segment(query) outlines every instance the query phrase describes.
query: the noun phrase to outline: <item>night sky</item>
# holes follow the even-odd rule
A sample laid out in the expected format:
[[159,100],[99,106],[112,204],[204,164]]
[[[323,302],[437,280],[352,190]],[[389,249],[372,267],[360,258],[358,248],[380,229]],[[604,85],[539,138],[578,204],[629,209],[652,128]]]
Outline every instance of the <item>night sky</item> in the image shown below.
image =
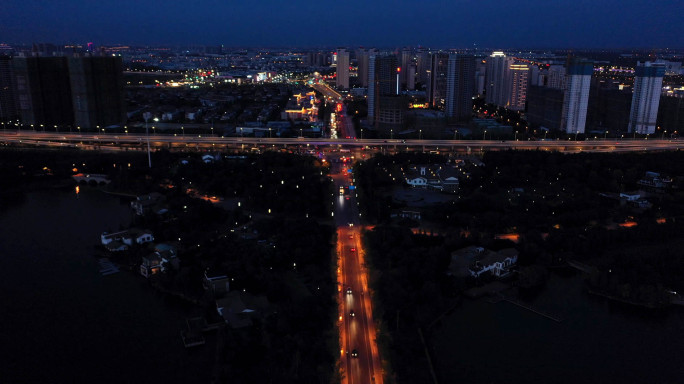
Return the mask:
[[384,0],[343,0],[339,1],[291,0],[61,0],[3,0],[0,9],[0,42],[13,43],[49,42],[58,43],[81,43],[91,41],[97,44],[223,44],[230,47],[251,46],[285,47],[292,46],[335,46],[339,45],[393,47],[408,45],[434,47],[470,47],[513,48],[615,48],[630,47],[653,48],[681,48],[684,44],[679,23],[684,11],[683,0],[456,0]]

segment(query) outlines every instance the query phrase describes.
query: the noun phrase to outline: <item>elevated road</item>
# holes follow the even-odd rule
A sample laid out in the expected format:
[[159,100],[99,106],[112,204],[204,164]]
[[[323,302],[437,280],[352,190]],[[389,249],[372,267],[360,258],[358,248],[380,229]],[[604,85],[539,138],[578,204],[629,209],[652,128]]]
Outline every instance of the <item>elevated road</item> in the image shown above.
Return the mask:
[[[317,146],[325,146],[340,147],[352,149],[357,148],[435,151],[455,151],[478,152],[490,150],[520,149],[525,150],[552,150],[564,152],[579,152],[583,151],[602,152],[646,151],[657,150],[675,150],[684,148],[684,140],[656,139],[625,139],[621,140],[603,139],[580,141],[543,140],[539,141],[463,140],[424,140],[410,139],[406,140],[342,138],[335,139],[323,138],[266,138],[244,137],[224,137],[209,135],[181,135],[151,134],[149,138],[152,147],[188,147],[208,149],[217,148],[248,149],[252,147]],[[0,135],[0,142],[9,143],[18,143],[41,146],[67,146],[84,148],[105,147],[145,146],[148,137],[143,134],[108,134],[20,131],[2,131]]]

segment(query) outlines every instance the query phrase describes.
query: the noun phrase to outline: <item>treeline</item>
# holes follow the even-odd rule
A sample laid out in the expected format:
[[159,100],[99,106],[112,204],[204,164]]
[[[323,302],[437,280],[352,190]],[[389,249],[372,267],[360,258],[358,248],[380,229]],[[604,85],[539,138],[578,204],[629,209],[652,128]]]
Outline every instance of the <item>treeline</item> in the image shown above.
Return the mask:
[[373,290],[373,309],[375,318],[382,321],[377,340],[383,353],[390,353],[385,358],[391,362],[391,370],[397,374],[389,379],[400,383],[427,383],[431,381],[426,354],[418,332],[419,327],[425,333],[429,332],[430,327],[440,319],[441,315],[456,303],[458,290],[454,282],[445,273],[450,261],[450,250],[469,244],[459,237],[437,237],[411,234],[408,228],[388,225],[379,225],[363,234],[367,252],[370,275],[370,283]]
[[[336,324],[337,310],[335,299],[337,293],[333,252],[334,229],[320,218],[329,219],[329,204],[332,191],[327,169],[314,158],[275,152],[258,155],[218,159],[211,163],[203,163],[199,153],[175,153],[161,150],[152,154],[152,169],[148,167],[146,153],[105,153],[65,150],[0,150],[0,167],[5,183],[16,183],[16,189],[24,191],[33,179],[68,180],[74,172],[107,174],[113,181],[104,189],[138,196],[157,191],[165,196],[164,204],[168,213],[134,216],[131,225],[148,229],[154,233],[156,243],[167,242],[178,245],[180,268],[154,276],[155,282],[166,290],[205,304],[204,312],[218,322],[215,303],[202,287],[202,277],[207,268],[231,276],[230,289],[265,296],[274,309],[273,314],[262,319],[254,319],[254,326],[234,331],[228,327],[219,334],[220,346],[216,376],[220,381],[298,383],[307,382],[334,382],[338,372],[334,368],[339,349]],[[214,204],[187,193],[189,187],[201,195],[214,195],[237,200],[242,204]],[[144,247],[134,247],[127,255],[117,256],[134,265],[152,251]]]

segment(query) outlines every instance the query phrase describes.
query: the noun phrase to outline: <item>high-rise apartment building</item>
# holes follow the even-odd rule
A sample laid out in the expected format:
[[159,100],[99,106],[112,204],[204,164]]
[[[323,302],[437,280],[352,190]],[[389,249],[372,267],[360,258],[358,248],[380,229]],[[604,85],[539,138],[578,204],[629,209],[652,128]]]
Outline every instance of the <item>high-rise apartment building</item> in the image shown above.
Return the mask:
[[400,83],[401,81],[400,88],[403,89],[408,89],[409,67],[412,62],[411,53],[411,49],[403,49],[401,52],[401,62]]
[[82,57],[68,57],[68,67],[74,118],[74,124],[78,127],[88,128],[105,127],[122,124],[125,120],[125,110],[123,66],[121,57],[95,56],[86,56]]
[[524,110],[525,108],[526,97],[529,79],[529,73],[530,73],[528,65],[524,64],[510,64],[506,72],[506,95],[507,101],[505,106],[509,109],[517,111]]
[[18,115],[15,102],[15,98],[13,80],[13,73],[11,59],[9,56],[0,55],[0,121],[5,122],[17,119]]
[[472,108],[473,84],[475,77],[475,59],[472,55],[450,54],[448,60],[446,94],[446,116],[448,120],[452,122],[465,121],[469,120],[472,115]]
[[436,53],[431,56],[431,65],[428,74],[427,101],[434,108],[444,109],[446,101],[447,78],[449,58],[449,54],[445,53]]
[[476,61],[475,71],[474,88],[474,94],[478,96],[483,96],[485,91],[486,71],[486,61],[479,58]]
[[506,92],[506,83],[505,79],[507,68],[511,61],[502,51],[495,51],[487,58],[486,79],[486,103],[501,106],[505,106],[507,101]]
[[546,77],[546,86],[551,88],[564,90],[566,85],[567,76],[566,75],[566,68],[562,65],[550,65],[547,70]]
[[416,65],[412,63],[412,64],[409,65],[408,69],[407,84],[406,88],[410,91],[415,90],[416,71]]
[[369,58],[368,83],[368,114],[369,120],[374,121],[377,116],[379,104],[379,98],[385,96],[398,95],[398,84],[397,80],[398,74],[397,59],[395,55],[374,55]]
[[370,56],[373,56],[377,54],[377,50],[373,48],[367,49],[361,48],[357,51],[358,73],[358,77],[360,80],[362,87],[368,87],[369,83],[368,84],[369,74],[368,76],[369,60]]
[[576,134],[585,132],[585,128],[587,112],[587,108],[591,82],[591,77],[593,73],[593,63],[589,61],[569,57],[568,61],[564,97],[561,124],[561,129],[567,133]]
[[339,48],[337,52],[336,82],[337,89],[349,89],[349,72],[350,56],[350,52],[343,48]]
[[73,125],[74,119],[72,106],[71,87],[69,80],[68,62],[66,57],[12,57],[12,68],[15,76],[17,108],[23,124],[33,125],[37,128],[69,125]]
[[81,127],[85,129],[122,124],[125,120],[125,108],[122,57],[96,57],[88,55],[83,57],[13,57],[12,61],[17,107],[22,123],[28,125],[32,125],[37,129],[51,129],[55,126],[70,126]]
[[628,131],[643,134],[651,134],[655,133],[658,111],[662,88],[663,77],[665,73],[666,69],[665,65],[652,63],[647,61],[644,64],[638,63],[635,71],[634,90],[633,92]]
[[427,86],[428,80],[428,74],[430,70],[431,64],[431,57],[428,51],[424,49],[419,49],[416,55],[416,80],[422,84]]

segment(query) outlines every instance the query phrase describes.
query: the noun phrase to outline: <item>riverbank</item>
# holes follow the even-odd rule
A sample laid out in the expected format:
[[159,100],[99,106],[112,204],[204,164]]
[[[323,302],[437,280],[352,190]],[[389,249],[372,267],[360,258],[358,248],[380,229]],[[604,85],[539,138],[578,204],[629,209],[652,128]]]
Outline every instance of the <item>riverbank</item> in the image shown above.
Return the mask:
[[556,322],[509,302],[489,303],[485,297],[465,300],[431,330],[428,341],[439,382],[506,383],[552,382],[562,384],[612,382],[680,382],[679,340],[684,337],[684,312],[674,307],[670,310],[658,311],[619,304],[608,300],[595,300],[589,295],[581,274],[562,275],[551,273],[545,287],[532,294],[516,299],[525,305],[563,320]]
[[101,276],[99,259],[93,256],[93,247],[102,230],[110,226],[128,225],[131,215],[130,207],[119,199],[102,193],[98,189],[82,188],[78,195],[71,188],[67,191],[46,190],[27,193],[23,201],[0,212],[0,289],[3,294],[3,314],[0,318],[0,358],[0,378],[8,383],[96,381],[102,383],[164,382],[168,383],[209,382],[216,342],[209,339],[204,347],[190,350],[184,348],[178,333],[188,318],[203,314],[194,307],[159,294],[142,277],[123,272]]

